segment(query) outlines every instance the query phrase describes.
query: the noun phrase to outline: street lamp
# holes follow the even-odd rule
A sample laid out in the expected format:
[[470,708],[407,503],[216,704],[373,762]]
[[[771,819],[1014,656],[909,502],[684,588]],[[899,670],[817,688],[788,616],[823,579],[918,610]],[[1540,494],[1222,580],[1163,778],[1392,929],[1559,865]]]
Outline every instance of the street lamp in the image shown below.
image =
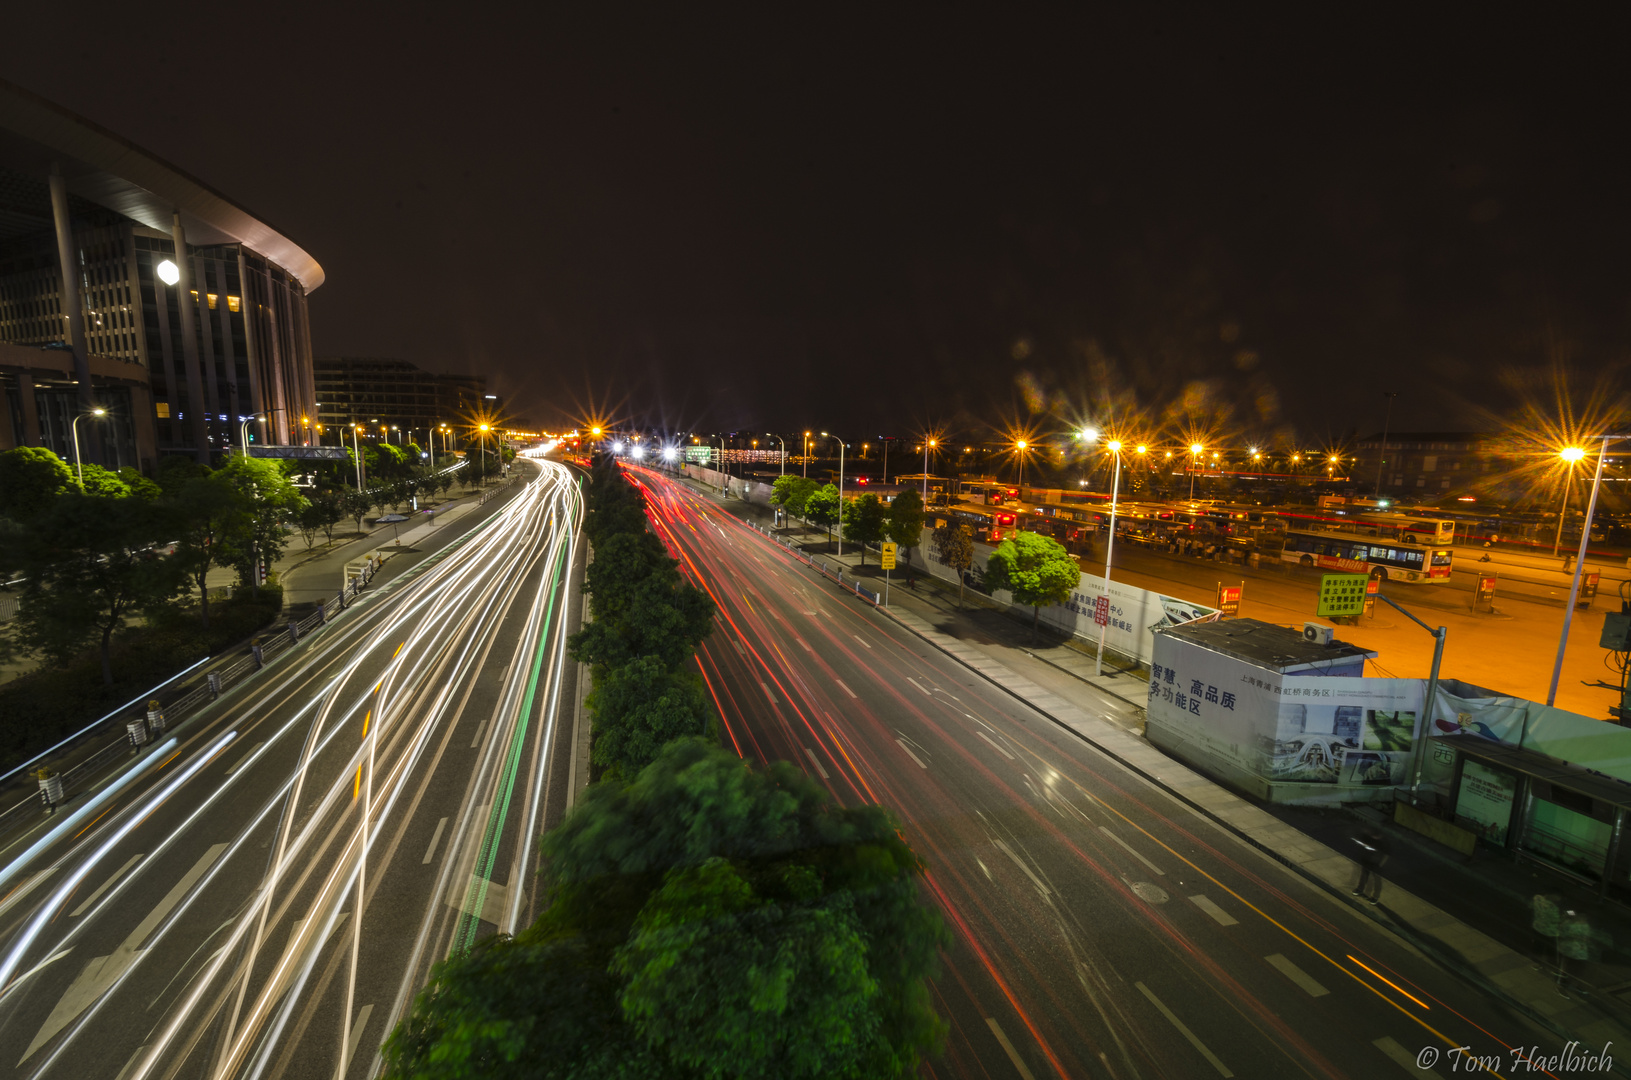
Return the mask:
[[1189,498],[1192,502],[1194,498],[1195,466],[1196,459],[1204,452],[1204,448],[1200,443],[1195,443],[1190,446],[1191,461],[1190,466],[1191,481]]
[[765,432],[767,437],[777,438],[780,445],[780,462],[779,469],[781,475],[785,475],[785,459],[786,455],[785,446],[785,440],[780,436],[773,433]]
[[[1105,597],[1108,598],[1111,579],[1113,556],[1113,549],[1116,527],[1117,506],[1122,443],[1118,440],[1112,440],[1105,445],[1114,455],[1115,462],[1112,489],[1112,502],[1110,512],[1109,534],[1107,540],[1104,580]],[[1107,622],[1101,623],[1096,663],[1096,675],[1102,675],[1102,660],[1107,627]]]
[[808,472],[808,468],[811,432],[807,430],[804,434],[804,446],[802,466],[802,476],[807,479]]
[[842,557],[842,517],[844,470],[844,444],[841,438],[830,435],[826,432],[822,432],[822,437],[831,437],[839,442],[840,456],[840,466],[838,475],[839,515],[839,528],[837,550],[837,556]]
[[1019,439],[1014,443],[1019,458],[1018,479],[1015,487],[1022,490],[1018,497],[1020,501],[1024,501],[1022,492],[1023,484],[1023,471],[1025,460],[1025,454],[1028,448],[1028,442],[1023,439]]
[[258,419],[263,421],[267,419],[274,413],[280,411],[286,411],[279,407],[252,414],[240,423],[240,444],[242,456],[248,457],[247,429],[250,422]]
[[937,446],[937,440],[933,438],[926,438],[924,445],[924,463],[922,485],[922,501],[927,507],[927,482],[929,470],[928,462],[930,450]]
[[487,468],[486,463],[486,454],[485,441],[487,433],[490,431],[490,424],[483,423],[478,425],[481,436],[480,440],[482,451],[482,481],[485,481]]
[[71,431],[73,442],[79,488],[83,493],[83,471],[79,441],[77,435],[77,423],[86,415],[94,416],[99,418],[105,416],[107,411],[104,407],[96,406],[88,413],[76,415],[71,424]]
[[360,494],[364,489],[363,466],[363,460],[360,451],[359,436],[365,426],[360,423],[354,423],[352,427],[353,448],[357,479],[357,489]]
[[1578,447],[1568,447],[1559,452],[1559,456],[1566,464],[1566,470],[1562,502],[1559,513],[1558,524],[1554,541],[1553,558],[1557,557],[1560,547],[1561,539],[1575,466],[1586,456],[1586,450]]
[[[1561,634],[1547,699],[1548,707],[1554,704],[1570,628],[1579,592],[1584,561],[1586,557],[1589,538],[1608,447],[1611,441],[1618,441],[1629,436],[1623,435],[1601,435],[1601,443],[1577,556]],[[1585,456],[1582,449],[1579,456],[1576,461]]]

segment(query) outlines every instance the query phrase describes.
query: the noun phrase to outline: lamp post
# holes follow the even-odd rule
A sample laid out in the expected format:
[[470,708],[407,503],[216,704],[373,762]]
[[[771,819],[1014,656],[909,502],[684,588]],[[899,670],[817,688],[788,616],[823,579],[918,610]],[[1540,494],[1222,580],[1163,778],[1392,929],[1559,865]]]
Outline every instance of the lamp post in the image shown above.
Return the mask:
[[486,475],[486,458],[487,454],[485,440],[490,428],[489,424],[483,423],[478,426],[480,434],[480,442],[482,453],[482,482],[485,483]]
[[1607,450],[1610,442],[1626,438],[1626,435],[1602,435],[1600,448],[1576,559],[1563,625],[1546,703],[1549,707],[1554,704],[1573,614],[1578,597],[1596,503],[1603,473]]
[[1029,445],[1025,439],[1019,439],[1014,443],[1019,461],[1016,489],[1018,491],[1017,500],[1023,502],[1023,473],[1025,461],[1025,455]]
[[355,423],[352,427],[353,448],[357,479],[357,489],[359,493],[364,492],[363,465],[363,460],[360,452],[359,435],[363,428],[363,424]]
[[1194,498],[1195,468],[1195,464],[1200,455],[1204,452],[1204,447],[1198,443],[1194,443],[1189,447],[1191,456],[1190,463],[1190,474],[1191,478],[1189,498],[1192,502]]
[[250,423],[258,419],[263,421],[267,419],[274,413],[280,411],[286,411],[279,407],[260,412],[254,413],[240,423],[240,446],[242,455],[248,458],[247,428]]
[[[1108,597],[1111,580],[1119,487],[1119,476],[1121,464],[1120,452],[1123,444],[1118,440],[1112,440],[1105,445],[1114,454],[1114,471],[1112,487],[1112,500],[1104,570],[1105,594]],[[1107,629],[1107,623],[1101,623],[1096,661],[1096,675],[1102,675],[1102,660]]]
[[75,416],[71,424],[71,429],[79,488],[83,493],[83,473],[80,446],[77,434],[77,424],[84,416],[89,415],[99,418],[105,416],[107,411],[104,407],[96,406],[88,413],[82,413]]
[[1382,392],[1387,402],[1381,446],[1378,458],[1377,477],[1375,489],[1375,495],[1378,500],[1381,496],[1381,483],[1391,416],[1391,408],[1393,401],[1399,394],[1393,392]]
[[926,438],[924,444],[924,460],[921,497],[925,508],[927,504],[927,482],[929,470],[928,466],[930,450],[937,446],[937,440],[932,438]]
[[781,475],[785,475],[785,459],[786,455],[785,446],[785,440],[780,436],[773,433],[766,432],[766,437],[776,438],[780,445],[780,458],[779,471]]
[[838,505],[839,517],[839,528],[837,548],[837,556],[842,557],[842,520],[844,473],[844,444],[841,438],[830,435],[826,432],[821,432],[822,436],[836,439],[839,443],[840,455],[840,466],[838,474],[838,489],[839,501]]
[[802,457],[802,474],[805,479],[808,474],[809,450],[809,446],[811,435],[810,431],[804,432],[804,451]]
[[1578,447],[1568,447],[1559,452],[1559,456],[1565,463],[1566,472],[1562,502],[1559,513],[1557,530],[1554,539],[1553,558],[1557,557],[1560,549],[1561,539],[1575,466],[1584,458],[1586,451]]

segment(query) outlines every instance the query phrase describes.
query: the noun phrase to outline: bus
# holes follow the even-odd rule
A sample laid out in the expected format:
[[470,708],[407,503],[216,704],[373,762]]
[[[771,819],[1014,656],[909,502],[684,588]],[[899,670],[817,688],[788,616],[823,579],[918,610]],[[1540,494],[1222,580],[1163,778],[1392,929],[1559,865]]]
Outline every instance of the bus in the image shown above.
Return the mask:
[[1452,550],[1440,545],[1412,544],[1389,540],[1380,543],[1317,531],[1288,530],[1280,559],[1303,566],[1350,573],[1365,573],[1380,580],[1441,584],[1450,584],[1453,558]]
[[1386,536],[1412,544],[1449,545],[1454,543],[1457,522],[1452,518],[1438,515],[1433,512],[1416,513],[1393,511],[1367,511],[1357,515],[1355,520],[1366,535]]

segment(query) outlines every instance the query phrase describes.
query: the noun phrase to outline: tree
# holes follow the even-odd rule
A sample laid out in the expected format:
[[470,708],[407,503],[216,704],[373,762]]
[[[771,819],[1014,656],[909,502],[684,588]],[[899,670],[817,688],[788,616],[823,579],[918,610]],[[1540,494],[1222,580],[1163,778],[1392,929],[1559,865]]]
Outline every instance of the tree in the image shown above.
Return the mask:
[[306,501],[291,481],[282,463],[275,460],[254,458],[235,453],[223,465],[216,475],[238,492],[243,513],[238,530],[226,537],[228,549],[224,554],[224,561],[238,569],[241,583],[248,585],[258,596],[260,579],[257,569],[259,564],[270,565],[279,557],[290,533],[289,523],[296,518]]
[[945,1024],[933,1011],[928,984],[951,937],[918,882],[924,870],[900,834],[898,822],[881,806],[836,806],[824,788],[784,761],[758,771],[702,740],[679,740],[630,781],[594,784],[563,824],[544,837],[543,884],[550,901],[538,921],[512,939],[498,938],[437,966],[430,985],[386,1044],[387,1076],[442,1078],[611,1077],[880,1078],[909,1076],[944,1042]]
[[866,546],[881,541],[885,534],[886,510],[879,497],[869,492],[847,501],[843,509],[843,537],[859,547],[861,555],[861,566],[865,566]]
[[24,565],[28,583],[17,614],[18,636],[24,648],[58,662],[69,661],[93,641],[99,648],[104,685],[112,685],[111,638],[137,610],[157,605],[173,596],[180,581],[176,566],[151,551],[165,527],[159,510],[148,500],[68,493],[55,500],[47,512],[34,518],[24,536]]
[[16,521],[25,523],[46,510],[56,496],[74,487],[74,472],[48,448],[22,446],[0,453],[0,512]]
[[345,515],[355,519],[357,532],[361,532],[364,519],[370,511],[373,505],[372,497],[366,492],[360,492],[353,489],[347,489],[343,497],[343,503]]
[[774,481],[771,502],[783,508],[789,517],[805,517],[808,499],[821,487],[817,481],[790,474],[783,474]]
[[908,488],[900,492],[890,504],[886,527],[887,537],[908,552],[907,561],[910,564],[910,552],[920,546],[925,518],[923,503],[917,491]]
[[932,535],[938,559],[955,572],[959,583],[959,594],[958,607],[962,606],[966,574],[973,563],[973,551],[972,534],[966,525],[950,522],[934,530]]
[[1064,603],[1080,582],[1080,568],[1059,543],[1051,538],[1034,532],[1017,532],[1000,543],[987,559],[986,580],[992,588],[1009,590],[1016,602],[1033,606],[1033,636],[1036,632],[1040,606]]
[[813,492],[805,500],[805,517],[814,524],[826,529],[831,544],[831,527],[839,521],[840,509],[840,498],[836,487],[830,483]]
[[237,544],[250,529],[250,510],[241,492],[228,480],[218,474],[208,474],[183,481],[174,495],[167,495],[160,505],[172,534],[177,537],[175,552],[171,557],[184,575],[199,590],[201,622],[205,628],[209,625],[208,573],[213,567],[230,565],[237,552]]
[[698,588],[680,580],[677,571],[657,570],[626,587],[621,618],[598,618],[569,638],[568,647],[575,659],[597,667],[596,680],[602,678],[605,672],[643,656],[656,656],[668,670],[677,670],[692,654],[699,643],[711,631],[715,607],[712,598]]
[[159,485],[132,466],[126,466],[118,469],[117,476],[129,490],[130,494],[149,501],[159,498],[163,492]]
[[592,762],[603,770],[602,778],[631,776],[652,762],[666,744],[676,739],[705,735],[712,719],[700,677],[695,673],[670,671],[656,655],[636,658],[598,678],[585,703],[593,714]]
[[82,466],[84,480],[82,490],[89,495],[113,498],[127,497],[131,494],[131,490],[119,473],[112,472],[95,463],[86,463]]

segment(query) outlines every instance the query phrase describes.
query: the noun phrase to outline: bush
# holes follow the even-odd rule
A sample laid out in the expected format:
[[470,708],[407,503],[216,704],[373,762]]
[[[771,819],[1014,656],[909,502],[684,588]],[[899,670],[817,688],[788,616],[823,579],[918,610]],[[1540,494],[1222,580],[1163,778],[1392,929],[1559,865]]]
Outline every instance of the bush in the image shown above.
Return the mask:
[[276,619],[282,607],[282,590],[263,586],[258,603],[246,595],[213,608],[210,629],[201,628],[193,608],[165,608],[154,614],[148,624],[116,636],[111,658],[115,682],[111,688],[102,685],[100,659],[93,649],[67,665],[39,669],[0,687],[0,771],[12,768],[188,666],[244,640]]

